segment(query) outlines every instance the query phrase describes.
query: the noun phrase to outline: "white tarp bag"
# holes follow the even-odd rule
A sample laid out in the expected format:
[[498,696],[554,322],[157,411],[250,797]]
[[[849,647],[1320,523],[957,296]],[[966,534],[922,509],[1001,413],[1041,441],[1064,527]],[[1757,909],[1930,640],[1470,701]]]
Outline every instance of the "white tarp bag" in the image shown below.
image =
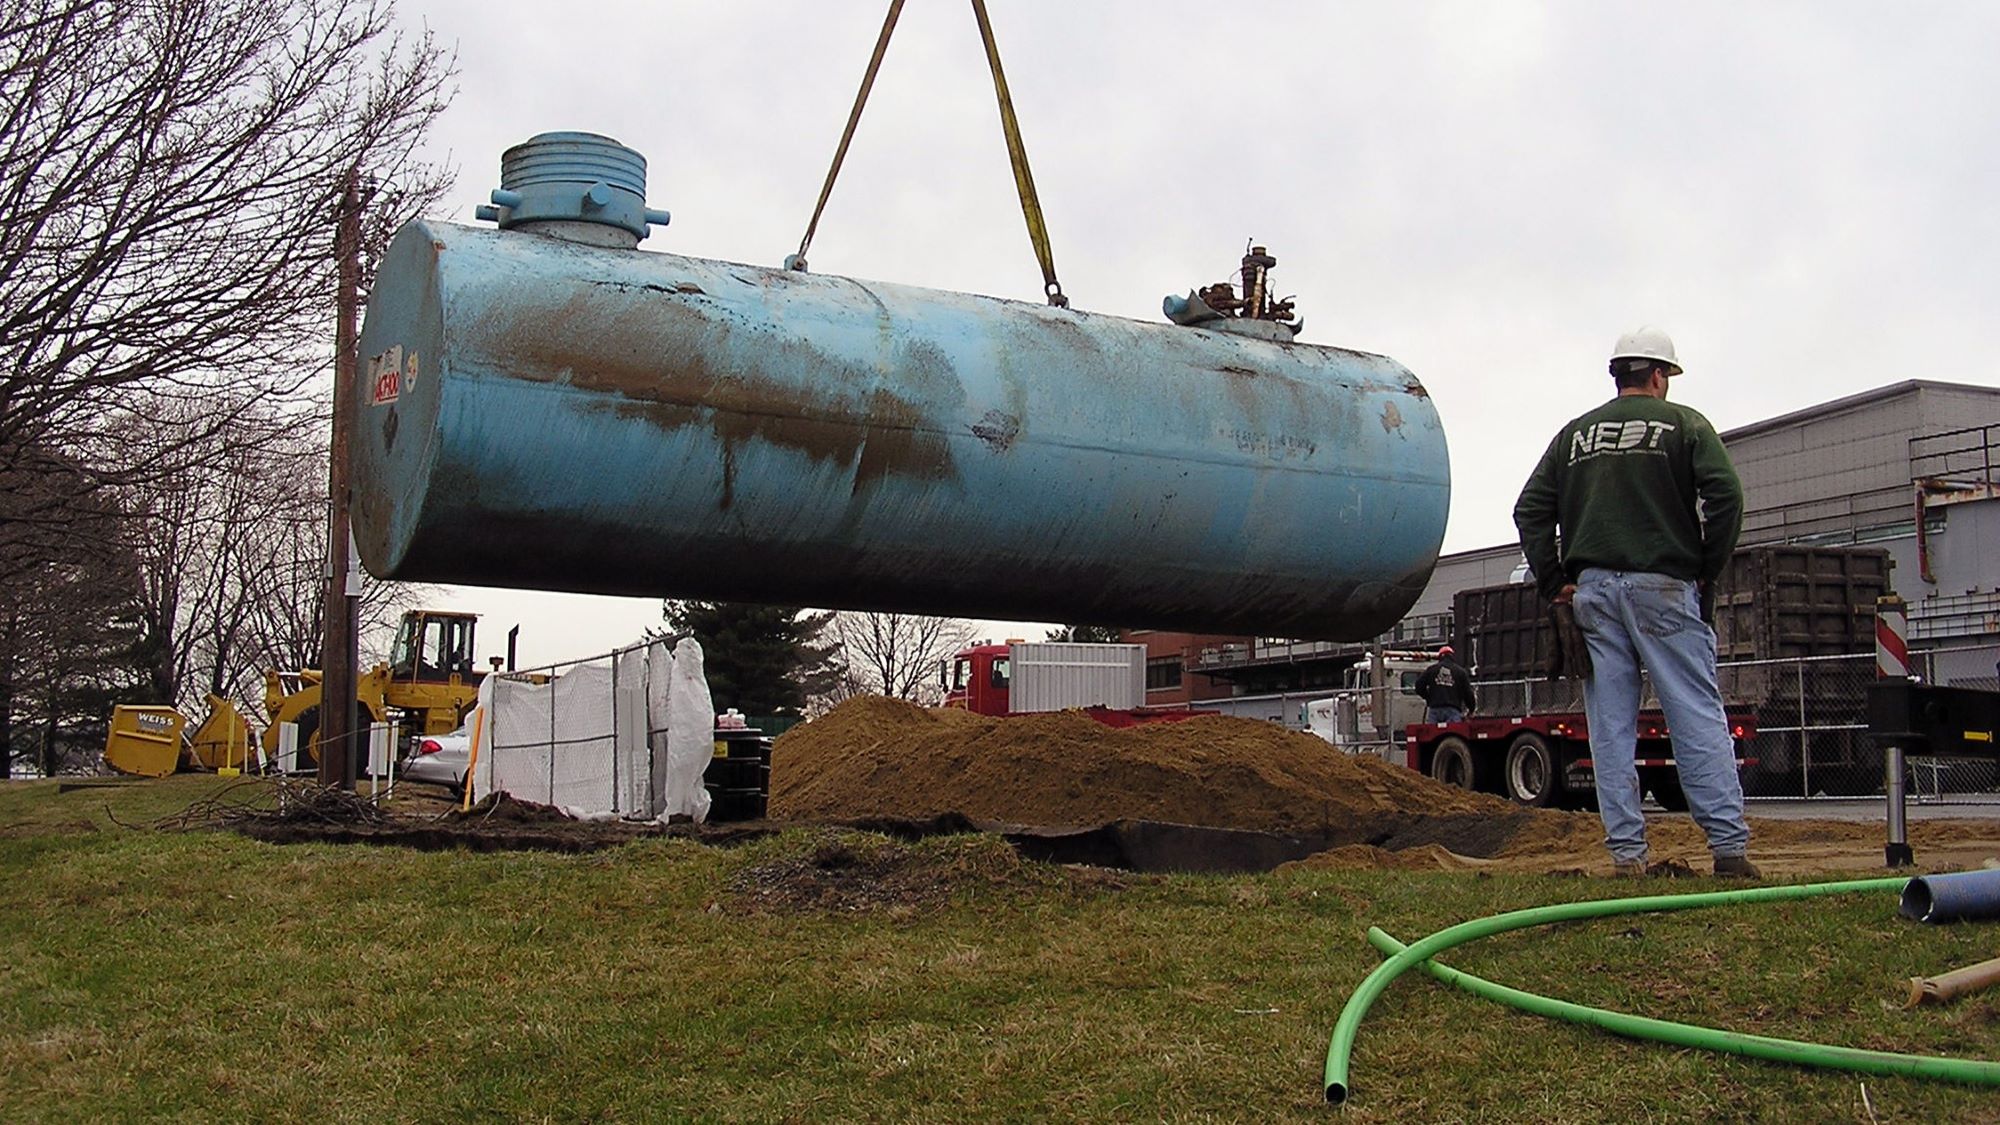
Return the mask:
[[647,706],[648,720],[647,741],[654,769],[649,779],[649,796],[652,808],[658,817],[664,818],[672,805],[669,795],[671,772],[668,753],[668,704],[672,686],[673,654],[665,641],[654,641],[645,649],[647,672]]
[[621,816],[651,819],[659,809],[651,796],[652,778],[660,770],[653,761],[648,734],[650,725],[649,674],[647,648],[632,648],[616,655],[612,661],[611,712],[615,726],[613,743],[615,783],[610,811]]
[[668,675],[670,682],[666,704],[666,804],[660,811],[661,819],[674,815],[687,815],[698,823],[705,821],[712,799],[703,784],[703,776],[714,754],[714,703],[705,676],[703,652],[699,643],[689,636],[676,645]]
[[687,639],[672,653],[660,642],[568,668],[544,684],[513,676],[490,675],[480,684],[480,704],[467,723],[478,723],[477,756],[468,779],[473,801],[504,791],[519,799],[550,804],[577,818],[663,819],[676,814],[704,821],[711,802],[701,780],[713,753],[713,706],[698,642]]

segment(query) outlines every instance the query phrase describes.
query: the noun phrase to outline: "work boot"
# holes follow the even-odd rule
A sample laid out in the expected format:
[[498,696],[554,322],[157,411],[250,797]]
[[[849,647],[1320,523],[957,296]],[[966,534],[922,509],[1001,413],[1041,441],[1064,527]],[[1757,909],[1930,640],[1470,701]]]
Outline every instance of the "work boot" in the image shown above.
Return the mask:
[[1714,861],[1714,874],[1721,878],[1740,878],[1757,880],[1762,878],[1761,871],[1745,856],[1715,856]]
[[1613,877],[1622,879],[1633,878],[1644,878],[1647,874],[1648,866],[1645,860],[1631,860],[1627,861],[1614,861],[1613,870]]

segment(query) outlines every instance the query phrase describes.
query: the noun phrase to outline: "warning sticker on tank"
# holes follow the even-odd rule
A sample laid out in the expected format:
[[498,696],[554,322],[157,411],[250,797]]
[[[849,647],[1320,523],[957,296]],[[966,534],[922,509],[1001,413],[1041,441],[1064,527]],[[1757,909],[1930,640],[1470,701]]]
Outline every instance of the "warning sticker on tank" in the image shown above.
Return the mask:
[[374,360],[373,388],[371,398],[372,404],[379,406],[395,402],[400,396],[403,373],[403,348],[396,344]]

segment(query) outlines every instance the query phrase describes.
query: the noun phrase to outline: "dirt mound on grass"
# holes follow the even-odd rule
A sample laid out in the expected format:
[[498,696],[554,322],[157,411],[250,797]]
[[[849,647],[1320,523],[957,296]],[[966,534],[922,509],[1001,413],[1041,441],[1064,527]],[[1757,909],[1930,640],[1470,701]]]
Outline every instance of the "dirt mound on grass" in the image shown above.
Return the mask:
[[772,754],[771,817],[799,821],[923,820],[955,813],[979,822],[1048,828],[1086,828],[1129,819],[1323,837],[1331,844],[1364,843],[1398,848],[1437,845],[1462,855],[1492,855],[1539,818],[1569,819],[1567,814],[1538,812],[1447,786],[1377,758],[1340,755],[1320,739],[1266,722],[1221,716],[1112,729],[1074,712],[993,718],[864,696],[780,737]]
[[[1388,848],[1337,848],[1296,861],[1289,868],[1444,870],[1599,876],[1609,874],[1611,865],[1599,819],[1592,813],[1544,813],[1525,822],[1501,850],[1477,855],[1449,845],[1398,850],[1393,840]],[[1850,874],[1858,876],[1892,874],[1883,865],[1885,827],[1880,819],[1844,820],[1760,817],[1754,804],[1750,807],[1751,857],[1769,878],[1790,878]],[[2000,859],[2000,820],[1988,819],[1911,820],[1908,833],[1918,861],[1911,874],[1974,868]],[[1708,875],[1711,863],[1705,836],[1685,813],[1657,813],[1648,815],[1648,848],[1658,875]]]
[[475,820],[499,824],[575,824],[575,819],[556,806],[519,799],[508,793],[499,792],[491,794],[466,810],[452,809],[445,814],[454,820],[467,821]]
[[1332,848],[1286,867],[1338,870],[1388,869],[1430,871],[1464,871],[1487,869],[1497,861],[1466,856],[1435,844],[1420,845],[1397,851],[1364,843]]
[[845,913],[880,912],[899,917],[941,909],[960,893],[1054,888],[1091,893],[1123,890],[1125,880],[1111,872],[1079,867],[1032,863],[1006,844],[989,837],[955,836],[912,843],[880,836],[843,832],[825,837],[805,853],[747,867],[735,874],[728,883],[738,909],[772,913],[836,912]]
[[[1120,821],[1148,821],[1285,834],[1322,851],[1298,862],[1306,866],[1462,870],[1604,875],[1611,869],[1595,813],[1523,809],[1494,797],[1466,793],[1376,758],[1344,756],[1313,737],[1267,723],[1219,716],[1121,729],[1105,727],[1076,712],[996,719],[865,696],[784,735],[774,749],[770,809],[774,819],[841,823],[919,821],[958,816],[980,823],[1052,829],[1097,827]],[[1881,870],[1882,822],[1763,818],[1751,805],[1752,855],[1766,873],[1775,877]],[[2000,854],[2000,820],[1925,820],[1909,825],[1921,871],[1973,866]],[[1702,832],[1685,813],[1649,815],[1651,857],[1707,873],[1709,860]]]

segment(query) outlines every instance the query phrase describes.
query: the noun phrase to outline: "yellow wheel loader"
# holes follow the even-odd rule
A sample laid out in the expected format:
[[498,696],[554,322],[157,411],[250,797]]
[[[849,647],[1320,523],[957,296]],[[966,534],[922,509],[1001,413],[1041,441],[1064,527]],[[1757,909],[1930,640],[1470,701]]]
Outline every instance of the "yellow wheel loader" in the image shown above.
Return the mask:
[[[388,664],[379,664],[357,679],[358,719],[363,723],[396,721],[401,735],[433,735],[453,732],[476,703],[479,683],[486,673],[473,667],[476,614],[415,609],[404,614]],[[270,721],[260,738],[267,761],[277,761],[281,723],[298,725],[299,767],[317,762],[322,673],[317,669],[266,672],[265,706]],[[210,695],[210,715],[191,739],[191,753],[199,764],[212,768],[223,765],[233,751],[240,766],[250,725],[229,701]]]

